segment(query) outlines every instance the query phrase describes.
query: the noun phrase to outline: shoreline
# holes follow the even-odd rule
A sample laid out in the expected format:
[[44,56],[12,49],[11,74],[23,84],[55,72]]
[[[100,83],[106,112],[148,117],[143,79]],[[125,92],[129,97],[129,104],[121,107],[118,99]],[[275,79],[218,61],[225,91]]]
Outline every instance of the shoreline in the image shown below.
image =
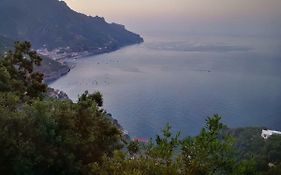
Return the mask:
[[51,74],[44,78],[44,82],[45,81],[47,85],[49,85],[54,82],[58,80],[62,77],[68,74],[76,65],[75,61],[78,59],[81,59],[87,57],[100,55],[117,51],[126,47],[143,43],[145,41],[141,41],[143,42],[140,42],[123,46],[117,48],[111,49],[105,48],[107,49],[102,49],[90,51],[74,52],[62,52],[61,49],[65,50],[63,48],[59,48],[49,52],[45,50],[40,49],[36,51],[41,55],[46,56],[50,58],[55,61],[56,61],[65,66],[67,66],[68,69],[59,69],[58,71]]

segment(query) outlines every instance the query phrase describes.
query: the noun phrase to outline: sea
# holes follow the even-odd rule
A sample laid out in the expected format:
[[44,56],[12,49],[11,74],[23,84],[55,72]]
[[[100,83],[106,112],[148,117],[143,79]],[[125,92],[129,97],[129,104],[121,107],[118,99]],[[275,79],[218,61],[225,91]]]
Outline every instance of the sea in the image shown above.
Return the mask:
[[65,91],[73,101],[77,101],[78,97],[86,90],[90,92],[100,91],[104,98],[104,107],[128,132],[130,136],[147,139],[161,133],[161,129],[167,124],[171,125],[173,132],[180,131],[182,136],[194,135],[199,133],[200,129],[205,126],[206,118],[218,113],[222,118],[222,122],[229,127],[263,127],[276,130],[281,130],[281,42],[280,38],[271,37],[241,36],[207,36],[185,35],[144,35],[144,43],[134,45],[122,48],[113,52],[71,60],[76,65],[69,73],[51,84],[51,87]]

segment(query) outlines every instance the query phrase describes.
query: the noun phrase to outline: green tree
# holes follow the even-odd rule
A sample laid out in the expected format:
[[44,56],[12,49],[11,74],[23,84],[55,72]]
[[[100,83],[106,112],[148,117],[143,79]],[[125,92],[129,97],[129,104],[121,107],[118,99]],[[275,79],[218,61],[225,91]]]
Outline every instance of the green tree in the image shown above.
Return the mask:
[[69,100],[62,101],[48,98],[43,98],[46,86],[42,82],[43,74],[34,71],[33,66],[40,64],[41,60],[39,56],[32,50],[29,42],[16,42],[15,51],[11,51],[0,60],[0,164],[0,174],[8,174],[6,175],[21,174],[35,175],[62,174],[89,174],[91,165],[95,163],[100,163],[104,155],[108,157],[112,156],[115,149],[120,149],[122,145],[121,138],[121,133],[107,116],[106,112],[102,108],[103,102],[102,95],[98,92],[91,94],[85,92],[79,99],[77,104]]
[[[158,135],[155,140],[152,140],[139,151],[137,155],[132,157],[117,151],[113,158],[105,157],[103,162],[100,166],[96,164],[92,166],[92,171],[98,174],[108,174],[124,175],[128,174],[147,175],[198,175],[217,174],[221,175],[228,174],[247,174],[255,171],[246,166],[251,164],[245,162],[244,164],[237,164],[234,157],[233,144],[232,138],[228,136],[222,136],[221,132],[224,126],[220,122],[220,118],[217,114],[212,117],[207,119],[206,128],[203,128],[198,136],[181,139],[179,137],[179,133],[172,135],[171,128],[168,124],[162,131],[162,135]],[[239,167],[239,171],[235,170]]]
[[137,153],[138,153],[139,149],[140,150],[139,146],[139,142],[137,141],[133,141],[129,142],[129,143],[127,147],[129,154],[132,156]]
[[38,72],[34,72],[33,70],[34,64],[39,66],[42,60],[39,55],[35,51],[31,49],[31,43],[24,41],[26,42],[16,42],[14,51],[10,51],[0,59],[0,74],[1,72],[0,81],[0,91],[12,91],[16,93],[23,98],[26,96],[33,98],[37,97],[41,97],[46,90],[47,86],[43,82],[43,74]]
[[199,135],[195,137],[189,137],[185,139],[182,144],[182,151],[183,171],[187,174],[192,175],[211,174],[209,175],[218,174],[230,174],[232,171],[235,164],[233,157],[233,144],[231,137],[225,136],[227,137],[220,138],[221,132],[224,126],[220,121],[221,117],[215,114],[212,118],[208,118],[206,122],[206,127],[202,129]]

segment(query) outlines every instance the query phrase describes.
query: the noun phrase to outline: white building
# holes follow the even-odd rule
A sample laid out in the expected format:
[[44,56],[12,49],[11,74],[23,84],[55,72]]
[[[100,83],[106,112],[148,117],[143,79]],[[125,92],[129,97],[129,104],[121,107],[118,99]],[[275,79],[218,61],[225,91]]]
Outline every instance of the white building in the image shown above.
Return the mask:
[[265,139],[267,139],[271,136],[274,135],[281,135],[281,132],[279,131],[270,130],[266,129],[263,129],[262,132],[261,136]]

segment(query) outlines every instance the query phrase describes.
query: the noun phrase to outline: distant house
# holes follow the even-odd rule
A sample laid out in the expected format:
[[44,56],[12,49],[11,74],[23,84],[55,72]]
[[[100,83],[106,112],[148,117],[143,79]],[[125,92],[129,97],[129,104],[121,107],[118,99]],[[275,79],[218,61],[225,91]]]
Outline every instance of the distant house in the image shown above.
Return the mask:
[[140,138],[134,138],[133,141],[138,142],[144,143],[148,143],[148,140],[144,138],[138,137]]
[[261,135],[264,139],[268,139],[270,136],[275,135],[281,135],[281,132],[279,131],[270,130],[266,129],[263,129]]

